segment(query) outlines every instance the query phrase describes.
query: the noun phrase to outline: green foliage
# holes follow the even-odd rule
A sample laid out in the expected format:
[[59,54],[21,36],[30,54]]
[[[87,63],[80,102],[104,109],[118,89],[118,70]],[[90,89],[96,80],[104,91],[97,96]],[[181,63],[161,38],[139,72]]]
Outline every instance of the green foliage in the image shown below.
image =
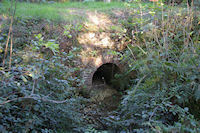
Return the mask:
[[45,47],[50,49],[54,54],[55,55],[58,51],[59,53],[59,44],[57,44],[56,45],[55,40],[52,39],[46,42],[45,43],[41,34],[36,35],[34,36],[39,40],[37,41],[33,41],[34,45],[34,48],[32,49],[37,49],[37,50],[41,48],[37,46],[45,46]]
[[[114,35],[120,38],[124,38],[129,44],[124,52],[110,51],[107,53],[118,57],[127,67],[124,73],[115,75],[116,81],[112,81],[123,91],[128,88],[124,94],[119,110],[107,113],[105,116],[100,116],[95,112],[91,111],[94,117],[99,116],[96,120],[108,129],[125,132],[200,132],[200,111],[200,52],[200,38],[199,34],[200,28],[199,22],[200,20],[199,16],[195,16],[193,11],[186,10],[182,8],[167,8],[162,3],[152,4],[148,3],[146,4],[138,2],[134,3],[111,3],[105,4],[100,2],[96,3],[84,2],[86,3],[64,3],[44,4],[18,3],[17,15],[32,16],[36,16],[53,20],[59,18],[58,12],[62,12],[65,8],[70,7],[94,10],[111,10],[113,7],[122,8],[128,7],[127,11],[131,11],[130,16],[121,21],[123,27],[114,26],[110,27]],[[98,131],[94,125],[90,124],[85,124],[85,121],[93,116],[85,116],[83,111],[86,104],[84,99],[80,96],[78,89],[84,86],[80,77],[81,68],[77,65],[77,58],[81,48],[73,45],[68,53],[60,53],[58,34],[52,34],[44,28],[40,34],[33,29],[31,25],[39,25],[37,19],[31,18],[23,21],[17,20],[15,26],[20,23],[20,28],[16,27],[24,38],[16,38],[14,48],[13,55],[12,70],[0,67],[0,131],[5,132],[73,132],[77,131],[82,132],[110,132],[108,131]],[[82,31],[84,27],[80,24],[78,25],[66,24],[61,32],[68,40],[76,40],[78,33]],[[8,29],[4,28],[0,38],[0,59],[2,58]],[[0,12],[6,12],[9,3],[4,2],[4,6]],[[98,51],[94,51],[87,53],[92,56],[96,56]],[[27,40],[27,36],[32,36],[32,40]]]
[[[71,55],[65,53],[61,53],[57,50],[59,49],[58,45],[54,42],[49,43],[44,41],[41,34],[36,35],[37,41],[31,41],[35,44],[28,49],[27,47],[25,50],[16,50],[16,55],[15,60],[21,60],[21,62],[17,64],[13,63],[13,67],[9,71],[1,67],[0,70],[0,119],[1,126],[0,127],[1,131],[6,132],[48,132],[73,131],[77,124],[81,126],[82,116],[79,111],[83,106],[81,103],[84,102],[84,99],[76,96],[77,92],[75,87],[81,86],[81,80],[73,75],[77,70],[76,66],[71,68],[63,64],[67,60],[71,59]],[[45,57],[47,53],[42,54],[42,46],[44,46],[52,51],[57,54]]]
[[[128,63],[129,68],[126,73],[130,73],[132,71],[136,71],[137,75],[137,78],[131,80],[132,84],[128,90],[122,101],[119,113],[115,114],[115,116],[105,118],[105,123],[106,121],[110,127],[119,128],[128,132],[192,132],[200,132],[200,105],[199,95],[200,79],[199,67],[200,61],[200,37],[198,33],[200,28],[196,20],[189,20],[189,18],[196,17],[192,13],[186,14],[183,10],[176,14],[172,11],[167,13],[163,12],[164,13],[155,12],[155,10],[163,10],[158,7],[155,7],[151,10],[157,14],[149,14],[151,19],[146,18],[130,19],[123,21],[123,25],[127,28],[127,34],[132,42],[132,44],[127,46],[130,48],[125,51],[123,60]],[[188,18],[187,24],[184,22],[185,18]],[[190,22],[191,28],[187,27]],[[162,15],[166,16],[164,19]]]
[[[70,84],[70,81],[62,78],[66,75],[64,75],[64,71],[66,68],[59,64],[53,61],[42,60],[42,62],[39,62],[33,66],[19,67],[14,68],[13,73],[1,71],[1,96],[0,108],[1,112],[1,119],[0,121],[3,131],[21,132],[32,131],[37,131],[41,132],[45,130],[54,132],[60,129],[66,130],[70,130],[76,124],[80,123],[80,114],[76,111],[79,107],[79,100],[74,95],[73,88]],[[65,100],[65,103],[55,103],[50,100],[61,101]],[[37,67],[43,68],[40,69],[40,73],[37,73]],[[30,73],[27,76],[22,70]],[[11,102],[3,104],[5,102],[11,100]],[[32,95],[32,88],[34,88],[34,92]],[[55,63],[54,67],[51,63]],[[31,98],[25,98],[29,96]]]
[[[185,132],[190,127],[190,131],[191,130],[198,132],[200,129],[196,128],[200,125],[196,120],[191,117],[191,113],[195,115],[196,119],[199,119],[199,108],[197,104],[199,105],[199,101],[196,96],[198,91],[199,81],[200,76],[198,71],[199,59],[200,59],[199,55],[192,55],[186,51],[178,57],[179,61],[174,61],[173,55],[169,57],[172,59],[162,57],[163,53],[157,53],[158,49],[155,49],[147,54],[145,58],[141,57],[142,59],[133,63],[135,66],[135,70],[139,72],[138,77],[137,84],[132,87],[128,92],[128,95],[124,97],[122,104],[122,112],[124,116],[125,120],[129,119],[129,122],[140,127],[150,126],[154,130],[156,130],[157,123],[161,123],[173,125],[175,122],[180,121],[180,126],[181,132]],[[193,121],[192,123],[198,124],[195,126],[191,126],[188,124],[188,121]],[[163,125],[161,132],[165,130],[165,125]],[[198,45],[195,49],[199,49]],[[191,102],[195,100],[197,102]],[[180,128],[175,128],[176,130]]]
[[70,39],[71,37],[72,39],[73,33],[75,33],[79,32],[83,29],[83,25],[81,24],[71,25],[73,24],[68,24],[64,26],[64,33],[63,34]]

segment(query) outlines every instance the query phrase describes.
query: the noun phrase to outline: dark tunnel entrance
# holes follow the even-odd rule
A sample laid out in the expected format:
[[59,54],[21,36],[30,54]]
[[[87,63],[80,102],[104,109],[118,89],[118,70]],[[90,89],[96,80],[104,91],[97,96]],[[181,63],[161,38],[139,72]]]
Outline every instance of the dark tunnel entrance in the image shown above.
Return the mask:
[[111,63],[107,63],[102,65],[95,71],[95,73],[93,75],[92,81],[92,85],[95,85],[106,84],[110,86],[112,86],[112,79],[114,79],[115,74],[119,74],[120,73],[120,69],[119,68],[116,64]]

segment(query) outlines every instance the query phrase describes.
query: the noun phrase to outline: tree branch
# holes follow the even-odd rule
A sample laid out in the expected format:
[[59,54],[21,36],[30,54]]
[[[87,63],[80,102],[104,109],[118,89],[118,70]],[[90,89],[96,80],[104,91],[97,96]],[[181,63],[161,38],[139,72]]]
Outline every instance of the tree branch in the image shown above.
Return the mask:
[[2,102],[0,102],[0,106],[4,105],[8,103],[20,100],[26,100],[28,99],[37,100],[35,101],[40,100],[44,102],[48,102],[58,104],[66,103],[68,100],[68,99],[61,101],[54,100],[43,97],[28,96],[26,97],[20,97],[12,99]]

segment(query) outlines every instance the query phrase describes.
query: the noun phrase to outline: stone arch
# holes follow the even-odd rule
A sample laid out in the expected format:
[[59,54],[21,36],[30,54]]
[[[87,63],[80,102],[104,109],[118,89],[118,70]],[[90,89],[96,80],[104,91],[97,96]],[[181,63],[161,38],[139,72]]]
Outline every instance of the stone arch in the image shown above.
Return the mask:
[[105,63],[106,64],[102,64],[100,67],[99,66],[93,74],[92,77],[92,85],[96,85],[103,84],[112,85],[112,79],[114,79],[115,74],[120,74],[121,72],[120,68],[114,63]]
[[[105,54],[108,52],[104,52],[106,53],[102,53],[100,56],[93,58],[90,62],[91,64],[86,63],[85,66],[86,64],[85,71],[83,73],[84,84],[86,88],[90,89],[94,88],[92,87],[93,85],[93,78],[94,74],[96,75],[95,73],[98,69],[99,68],[103,65],[104,66],[106,64],[114,64],[119,68],[120,72],[123,72],[124,64],[121,62],[120,61],[118,57],[117,56],[109,55]],[[110,82],[108,81],[107,81],[108,83]]]

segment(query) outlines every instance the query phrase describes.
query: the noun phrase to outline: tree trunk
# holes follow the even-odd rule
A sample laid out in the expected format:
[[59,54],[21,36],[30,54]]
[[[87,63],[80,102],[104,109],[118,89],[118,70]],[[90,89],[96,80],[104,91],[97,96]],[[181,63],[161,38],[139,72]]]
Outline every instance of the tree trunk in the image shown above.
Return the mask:
[[110,3],[112,1],[110,0],[104,0],[105,3]]

